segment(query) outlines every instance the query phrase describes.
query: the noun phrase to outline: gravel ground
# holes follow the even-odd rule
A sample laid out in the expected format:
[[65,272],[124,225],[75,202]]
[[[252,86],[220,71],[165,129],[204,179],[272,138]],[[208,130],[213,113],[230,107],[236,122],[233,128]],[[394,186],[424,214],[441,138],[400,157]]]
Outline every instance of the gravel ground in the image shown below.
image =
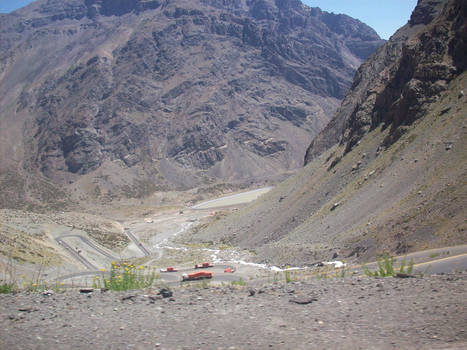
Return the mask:
[[172,297],[163,298],[157,294],[158,290],[149,291],[80,293],[72,290],[47,296],[39,293],[30,294],[0,295],[0,349],[273,349],[467,349],[467,273],[402,279],[391,278],[383,279],[356,278],[319,280],[313,279],[285,284],[271,284],[239,287],[229,286],[202,288],[200,284],[174,289]]

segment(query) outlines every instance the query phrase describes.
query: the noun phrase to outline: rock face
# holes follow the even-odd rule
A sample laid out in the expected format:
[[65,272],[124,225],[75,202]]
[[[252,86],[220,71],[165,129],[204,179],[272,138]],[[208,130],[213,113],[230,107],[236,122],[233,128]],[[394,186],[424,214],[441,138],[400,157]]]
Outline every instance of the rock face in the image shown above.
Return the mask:
[[467,51],[467,2],[459,0],[440,1],[425,1],[421,0],[415,10],[409,23],[398,31],[394,36],[359,68],[351,88],[338,111],[326,128],[313,140],[305,158],[306,167],[243,211],[239,211],[198,233],[198,240],[225,242],[255,250],[259,260],[294,266],[338,258],[368,260],[386,252],[397,254],[418,250],[466,243],[465,209],[467,205],[465,180],[467,172],[467,143],[465,117],[467,112],[465,59]]
[[324,127],[348,88],[355,70],[365,58],[383,43],[371,28],[347,16],[330,14],[303,5],[300,1],[244,0],[153,1],[145,0],[40,0],[9,15],[2,15],[0,23],[0,114],[2,149],[1,155],[2,171],[19,174],[24,171],[61,185],[82,184],[103,195],[121,194],[140,196],[158,189],[185,188],[218,182],[250,183],[278,176],[301,165],[306,145]]
[[[337,113],[322,133],[315,138],[305,154],[305,165],[334,144],[339,143],[344,146],[344,153],[349,152],[365,134],[382,124],[392,130],[382,146],[387,147],[401,136],[406,127],[425,114],[429,105],[438,99],[441,92],[445,91],[449,82],[465,70],[466,41],[465,22],[466,2],[458,1],[450,7],[445,7],[447,1],[420,1],[412,15],[408,25],[399,30],[384,47],[380,48],[375,57],[360,67],[350,90]],[[422,35],[413,35],[418,27],[431,24]],[[445,25],[447,20],[450,25]]]

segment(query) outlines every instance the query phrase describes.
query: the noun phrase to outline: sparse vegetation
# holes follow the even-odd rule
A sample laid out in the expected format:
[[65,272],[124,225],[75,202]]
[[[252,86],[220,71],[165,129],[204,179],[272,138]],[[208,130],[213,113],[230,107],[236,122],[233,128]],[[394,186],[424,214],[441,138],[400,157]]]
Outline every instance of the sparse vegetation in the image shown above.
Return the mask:
[[378,265],[378,270],[372,271],[365,265],[363,265],[363,270],[365,274],[369,277],[392,277],[398,273],[411,275],[413,271],[414,264],[412,260],[407,264],[405,259],[402,261],[398,271],[395,267],[395,259],[386,254],[383,258],[378,259],[377,263]]
[[240,280],[235,280],[230,283],[234,286],[245,286],[246,284],[246,283],[243,279],[243,278],[238,279]]
[[320,270],[317,274],[317,278],[326,280],[329,278],[344,278],[348,276],[352,277],[355,273],[348,273],[348,269],[344,266],[338,268],[330,267],[324,268],[324,270]]
[[63,282],[61,282],[57,281],[51,284],[47,283],[47,281],[35,279],[30,279],[32,280],[28,280],[23,283],[23,290],[30,292],[40,292],[48,290],[52,290],[57,293],[65,289],[65,286]]
[[203,289],[205,289],[209,288],[210,284],[210,281],[206,280],[202,280],[200,283],[200,287]]
[[152,286],[154,282],[158,277],[154,268],[148,271],[144,266],[140,265],[138,266],[124,262],[120,264],[113,262],[111,266],[110,274],[105,274],[105,269],[102,269],[102,275],[95,277],[92,284],[93,288],[106,288],[110,290],[119,291],[148,288]]
[[290,283],[296,281],[297,279],[296,273],[293,272],[288,269],[287,268],[284,272],[284,278],[286,283]]
[[0,282],[0,294],[7,294],[12,293],[17,289],[16,285],[10,282]]

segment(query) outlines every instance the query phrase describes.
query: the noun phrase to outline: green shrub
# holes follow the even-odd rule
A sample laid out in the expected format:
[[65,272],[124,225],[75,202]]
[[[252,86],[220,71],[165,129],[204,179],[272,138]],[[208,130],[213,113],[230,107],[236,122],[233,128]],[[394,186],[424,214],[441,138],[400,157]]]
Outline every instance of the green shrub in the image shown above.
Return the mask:
[[17,289],[15,284],[11,283],[0,283],[0,294],[8,294],[13,293]]
[[412,274],[414,265],[413,261],[411,260],[408,265],[405,259],[401,262],[401,265],[398,272],[396,272],[395,267],[395,259],[386,254],[381,260],[381,258],[377,260],[378,269],[374,271],[370,271],[366,265],[363,265],[363,270],[365,274],[369,277],[391,277],[399,273],[404,274],[404,273],[409,275]]
[[93,288],[106,288],[110,290],[119,291],[138,289],[142,289],[151,287],[158,276],[155,272],[155,268],[149,271],[145,270],[143,265],[138,266],[124,262],[123,264],[112,263],[112,264],[109,276],[105,274],[105,269],[102,269],[102,276],[95,276],[93,283]]

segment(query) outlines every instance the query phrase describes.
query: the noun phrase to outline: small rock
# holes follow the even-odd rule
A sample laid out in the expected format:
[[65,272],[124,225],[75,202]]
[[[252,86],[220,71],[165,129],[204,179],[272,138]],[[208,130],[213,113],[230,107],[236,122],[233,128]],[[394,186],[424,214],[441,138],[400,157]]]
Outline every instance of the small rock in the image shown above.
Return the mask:
[[46,290],[41,293],[41,294],[45,296],[49,296],[54,294],[55,293],[51,290]]
[[317,301],[318,299],[314,297],[307,297],[303,298],[298,298],[290,299],[289,302],[295,303],[297,304],[304,305],[312,303],[313,301]]
[[447,113],[451,110],[451,107],[447,107],[443,109],[440,113],[440,115],[443,115]]
[[249,289],[249,296],[254,296],[256,293],[257,292],[253,289]]
[[121,300],[123,301],[132,299],[136,297],[136,295],[132,295],[134,294],[130,295],[127,295],[122,297]]
[[173,292],[169,289],[165,288],[162,288],[159,292],[158,294],[162,296],[164,298],[169,298],[173,296]]
[[80,291],[80,293],[87,294],[94,292],[94,289],[92,288],[82,288],[78,291]]
[[462,89],[459,93],[458,98],[460,99],[464,96],[464,92]]
[[335,202],[337,203],[334,203],[330,210],[332,211],[336,209],[337,207],[341,205],[341,203],[339,202]]
[[157,300],[161,300],[163,297],[160,295],[150,295],[146,296],[151,300],[151,303],[153,303]]
[[23,308],[19,308],[18,311],[22,312],[26,312],[30,313],[31,312],[39,310],[31,307],[21,307]]
[[397,274],[393,276],[396,278],[414,278],[415,276],[407,274],[401,273],[397,273]]

